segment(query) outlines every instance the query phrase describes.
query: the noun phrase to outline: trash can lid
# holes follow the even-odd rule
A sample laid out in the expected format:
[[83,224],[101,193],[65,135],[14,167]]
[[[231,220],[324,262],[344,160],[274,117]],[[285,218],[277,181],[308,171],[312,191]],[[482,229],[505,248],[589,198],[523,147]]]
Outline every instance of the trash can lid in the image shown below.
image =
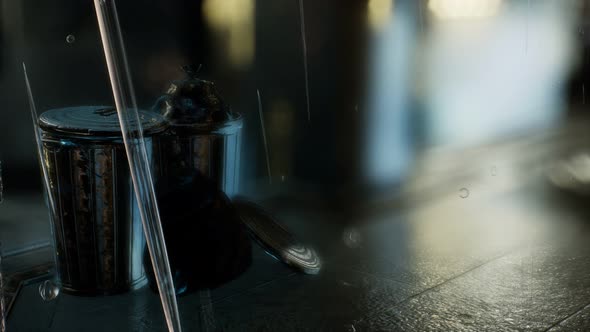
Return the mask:
[[[43,130],[77,136],[122,137],[118,116],[115,107],[109,106],[80,106],[76,107],[72,107],[53,109],[43,112],[39,119],[39,125]],[[151,135],[162,131],[167,128],[167,123],[161,115],[153,112],[143,110],[139,110],[140,122],[145,135]],[[135,124],[135,120],[131,120],[131,125]]]
[[233,203],[237,210],[242,221],[255,239],[271,255],[290,266],[307,274],[318,274],[321,268],[321,262],[317,254],[313,249],[302,244],[285,228],[277,222],[275,218],[258,205],[243,199],[234,199]]

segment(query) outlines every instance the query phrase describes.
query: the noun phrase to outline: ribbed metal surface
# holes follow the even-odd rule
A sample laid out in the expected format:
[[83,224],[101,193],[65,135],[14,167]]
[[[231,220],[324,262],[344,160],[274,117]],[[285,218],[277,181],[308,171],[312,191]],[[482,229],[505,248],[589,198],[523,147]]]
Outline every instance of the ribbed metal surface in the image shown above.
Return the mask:
[[162,167],[161,173],[162,177],[184,175],[189,176],[196,170],[215,181],[224,192],[230,197],[238,193],[239,187],[239,178],[241,129],[242,123],[238,122],[232,130],[222,133],[199,134],[189,133],[178,133],[174,135],[168,135],[160,137],[161,145],[160,153],[162,162],[160,166]]
[[130,180],[124,147],[121,143],[102,145],[82,145],[76,144],[64,145],[62,141],[53,141],[47,138],[43,143],[45,158],[44,162],[48,163],[51,188],[56,199],[58,215],[54,217],[56,246],[60,276],[64,291],[91,295],[119,293],[142,284],[145,278],[141,263],[141,259],[145,243]]

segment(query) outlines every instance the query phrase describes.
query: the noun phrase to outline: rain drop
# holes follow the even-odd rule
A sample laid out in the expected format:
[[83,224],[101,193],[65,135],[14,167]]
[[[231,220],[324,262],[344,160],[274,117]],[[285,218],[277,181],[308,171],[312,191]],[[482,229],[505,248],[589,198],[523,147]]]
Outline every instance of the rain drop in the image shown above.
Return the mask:
[[347,282],[343,280],[340,280],[340,285],[347,287],[351,287],[352,285],[352,284]]
[[284,182],[285,180],[285,176],[283,175],[281,175],[281,181]]
[[356,329],[354,325],[352,324],[349,325],[345,327],[347,328],[345,330],[348,332],[356,332]]
[[75,36],[71,34],[69,34],[66,38],[66,42],[69,44],[73,44],[75,41]]
[[51,301],[55,299],[59,294],[60,290],[58,286],[52,281],[50,280],[45,280],[44,282],[39,285],[39,293],[41,297],[44,301]]
[[356,248],[360,247],[362,241],[361,234],[356,229],[352,228],[344,231],[342,236],[344,244],[348,247],[351,248]]
[[466,188],[461,188],[459,191],[459,196],[462,198],[466,198],[468,197],[470,193],[468,189]]

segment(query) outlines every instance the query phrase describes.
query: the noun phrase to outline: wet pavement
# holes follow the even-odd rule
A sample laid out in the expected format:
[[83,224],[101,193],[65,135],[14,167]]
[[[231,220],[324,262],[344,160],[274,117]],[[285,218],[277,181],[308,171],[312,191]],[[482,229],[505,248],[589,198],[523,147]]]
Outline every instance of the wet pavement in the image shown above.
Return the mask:
[[[425,164],[416,166],[416,181],[405,186],[403,198],[396,202],[382,203],[331,200],[313,192],[302,194],[293,189],[260,201],[300,238],[314,246],[321,255],[324,265],[321,274],[313,276],[298,274],[255,247],[251,269],[237,279],[217,289],[203,291],[178,298],[185,331],[584,331],[590,328],[590,225],[586,197],[555,190],[544,175],[546,165],[560,153],[584,151],[584,126],[578,126],[576,138],[568,141],[559,132],[461,153],[464,159],[449,158],[449,153],[424,157]],[[146,288],[127,294],[101,298],[81,297],[60,294],[56,300],[45,302],[40,298],[36,282],[22,288],[8,319],[8,331],[161,331],[166,327],[157,295]],[[469,189],[469,196],[462,195],[461,188]]]

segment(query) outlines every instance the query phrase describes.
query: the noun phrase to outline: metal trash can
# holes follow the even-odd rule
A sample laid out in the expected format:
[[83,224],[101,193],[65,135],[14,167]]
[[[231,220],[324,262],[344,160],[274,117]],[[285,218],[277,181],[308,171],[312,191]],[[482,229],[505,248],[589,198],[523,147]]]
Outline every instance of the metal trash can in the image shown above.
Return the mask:
[[187,71],[188,79],[172,82],[167,92],[159,98],[154,108],[154,112],[159,112],[168,122],[170,127],[167,133],[162,135],[161,142],[162,176],[168,178],[175,178],[190,177],[196,171],[216,182],[219,188],[230,198],[239,192],[239,182],[242,118],[239,113],[233,111],[222,99],[213,82],[198,79],[193,72]]
[[[143,286],[146,281],[142,260],[145,240],[131,180],[129,168],[116,111],[113,107],[97,106],[83,106],[49,110],[40,115],[39,124],[42,131],[43,161],[47,166],[51,193],[55,196],[56,214],[53,218],[58,270],[63,291],[71,294],[90,295],[104,295],[120,293]],[[157,151],[159,142],[155,135],[167,129],[167,123],[160,115],[145,111],[140,111],[146,146],[152,160],[156,160],[153,151]],[[152,162],[155,171],[158,163]]]

